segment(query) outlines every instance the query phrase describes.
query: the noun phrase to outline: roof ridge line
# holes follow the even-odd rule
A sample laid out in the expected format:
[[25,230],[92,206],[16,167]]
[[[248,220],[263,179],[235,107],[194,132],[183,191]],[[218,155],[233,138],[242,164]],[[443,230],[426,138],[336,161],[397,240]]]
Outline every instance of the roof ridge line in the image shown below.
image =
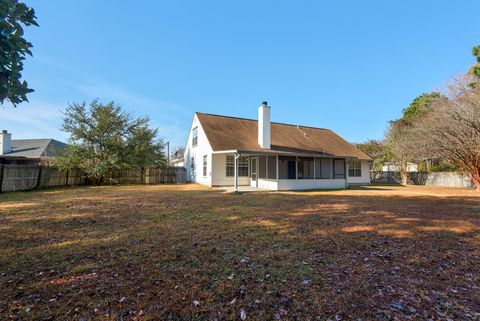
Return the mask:
[[[199,112],[194,112],[197,114],[202,114],[212,116],[222,117],[236,119],[253,121],[258,122],[258,120],[250,118],[239,117],[231,116],[216,114],[207,113]],[[330,129],[321,127],[317,127],[302,125],[293,124],[287,123],[275,122],[271,122],[271,124],[276,124],[290,126],[299,127],[316,129],[332,131]]]

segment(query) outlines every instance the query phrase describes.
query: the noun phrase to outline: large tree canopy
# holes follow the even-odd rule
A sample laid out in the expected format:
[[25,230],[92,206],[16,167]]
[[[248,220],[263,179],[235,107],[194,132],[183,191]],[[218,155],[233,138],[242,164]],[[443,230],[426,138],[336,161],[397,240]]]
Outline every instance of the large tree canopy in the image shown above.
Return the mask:
[[84,103],[78,104],[70,104],[66,110],[63,122],[62,130],[70,134],[70,145],[57,160],[57,165],[63,169],[79,168],[83,170],[91,177],[100,182],[106,177],[110,176],[120,169],[137,167],[160,166],[165,164],[164,141],[156,138],[159,130],[149,128],[149,119],[145,117],[139,118],[134,118],[129,114],[122,111],[120,107],[113,102],[106,104],[102,104],[95,100],[88,105]]
[[402,118],[405,120],[413,121],[424,113],[430,108],[433,102],[437,99],[441,97],[441,94],[437,92],[430,93],[425,93],[415,98],[409,106],[403,110],[403,114]]
[[472,53],[476,59],[476,62],[472,69],[472,74],[478,78],[480,78],[480,46],[476,46],[472,48]]
[[474,80],[472,75],[467,75],[458,80],[450,86],[448,98],[440,99],[435,100],[433,107],[416,125],[413,131],[419,142],[416,148],[426,154],[430,154],[434,157],[446,160],[453,164],[465,174],[469,176],[480,191],[480,87],[471,85]]
[[21,80],[23,67],[23,61],[26,55],[32,55],[30,49],[33,45],[23,38],[24,33],[22,25],[27,26],[33,25],[38,26],[34,10],[17,0],[0,0],[0,97],[0,102],[2,105],[5,101],[9,101],[15,106],[23,101],[28,101],[26,95],[34,90],[28,88],[27,82]]

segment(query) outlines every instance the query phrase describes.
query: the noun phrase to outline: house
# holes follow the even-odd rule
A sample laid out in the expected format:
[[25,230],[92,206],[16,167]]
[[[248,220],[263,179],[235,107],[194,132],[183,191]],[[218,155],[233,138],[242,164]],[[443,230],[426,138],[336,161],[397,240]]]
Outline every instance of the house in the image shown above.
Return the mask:
[[172,159],[170,162],[170,166],[177,167],[184,167],[184,160],[183,158],[180,158],[176,159]]
[[0,134],[0,164],[38,165],[43,164],[48,164],[55,156],[57,152],[64,149],[68,145],[53,139],[11,139],[11,133],[9,133],[4,129]]
[[270,122],[270,107],[264,101],[258,109],[258,120],[240,118],[195,112],[184,156],[185,166],[187,170],[187,177],[190,181],[209,186],[233,186],[235,191],[242,185],[271,190],[292,190],[334,188],[342,188],[354,184],[366,184],[370,183],[369,166],[370,158],[329,129]]
[[[385,162],[382,167],[382,171],[385,172],[398,172],[400,171],[400,167],[396,163],[392,162]],[[418,164],[409,162],[407,164],[407,172],[418,172]]]

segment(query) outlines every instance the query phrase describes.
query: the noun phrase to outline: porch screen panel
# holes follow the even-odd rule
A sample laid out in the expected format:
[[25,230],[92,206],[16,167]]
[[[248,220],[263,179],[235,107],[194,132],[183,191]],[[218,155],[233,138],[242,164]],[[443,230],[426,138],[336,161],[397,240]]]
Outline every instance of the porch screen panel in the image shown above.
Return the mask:
[[315,177],[316,179],[320,179],[321,177],[321,158],[315,158]]
[[295,168],[296,158],[294,157],[279,156],[279,160],[278,164],[279,170],[279,179],[295,179]]
[[334,178],[338,179],[341,178],[345,178],[345,160],[341,159],[335,159],[334,162]]
[[259,159],[259,163],[258,174],[259,178],[267,179],[266,178],[266,156],[260,156]]
[[267,156],[268,169],[267,178],[270,179],[277,179],[277,160],[276,156],[269,156],[268,158]]
[[317,162],[320,166],[320,170],[317,170],[316,172],[317,178],[324,179],[330,179],[331,177],[331,159],[327,158],[319,158],[321,159],[317,159]]
[[303,158],[299,158],[298,167],[298,179],[313,179],[314,177],[314,163],[313,158],[301,157]]

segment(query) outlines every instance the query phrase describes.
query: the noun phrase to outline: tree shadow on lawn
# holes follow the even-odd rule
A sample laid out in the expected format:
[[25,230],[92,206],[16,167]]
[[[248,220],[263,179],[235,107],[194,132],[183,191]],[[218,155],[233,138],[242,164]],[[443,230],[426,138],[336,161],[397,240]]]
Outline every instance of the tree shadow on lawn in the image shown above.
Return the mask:
[[79,196],[59,193],[47,200],[40,194],[31,201],[39,203],[38,208],[23,207],[20,214],[13,213],[2,221],[6,226],[0,246],[3,255],[0,261],[1,285],[4,294],[0,300],[0,316],[15,315],[24,319],[53,317],[57,318],[150,319],[166,318],[191,319],[236,319],[241,308],[246,311],[249,319],[304,319],[319,316],[323,319],[340,315],[345,319],[362,318],[372,319],[405,318],[468,317],[478,311],[479,239],[479,199],[458,197],[436,198],[425,196],[407,197],[309,193],[228,195],[213,191],[200,191],[124,190],[120,189],[107,190],[104,201],[86,193]]

